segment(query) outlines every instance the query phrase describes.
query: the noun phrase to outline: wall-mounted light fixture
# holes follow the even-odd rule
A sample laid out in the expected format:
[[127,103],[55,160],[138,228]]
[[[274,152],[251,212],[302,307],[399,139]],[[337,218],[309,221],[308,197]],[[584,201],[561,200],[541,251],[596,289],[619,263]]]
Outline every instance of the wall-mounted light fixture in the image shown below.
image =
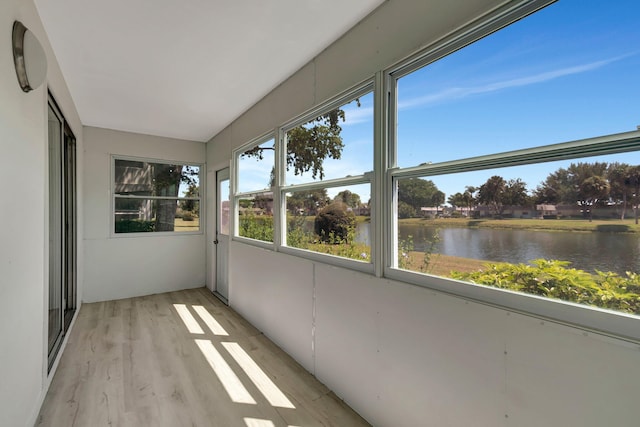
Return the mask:
[[12,42],[14,61],[17,76],[20,86],[25,93],[38,88],[45,80],[47,72],[47,62],[46,55],[43,48],[33,33],[28,30],[21,22],[15,21],[13,27]]

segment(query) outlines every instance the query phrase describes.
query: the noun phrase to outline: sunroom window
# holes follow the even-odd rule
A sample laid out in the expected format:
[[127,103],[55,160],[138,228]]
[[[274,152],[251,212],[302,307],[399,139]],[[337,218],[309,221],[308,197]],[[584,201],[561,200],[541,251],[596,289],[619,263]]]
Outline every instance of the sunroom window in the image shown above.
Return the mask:
[[370,223],[371,189],[373,162],[373,95],[371,83],[284,128],[284,182],[282,193],[286,208],[285,228],[285,246],[371,263]]
[[164,232],[200,232],[200,208],[201,204],[200,187],[200,164],[172,163],[154,160],[113,157],[113,230],[114,234]]
[[451,42],[448,56],[435,51],[391,73],[393,125],[391,162],[388,176],[393,188],[393,217],[390,225],[394,251],[389,262],[392,271],[416,272],[415,281],[431,281],[426,275],[446,278],[453,291],[460,281],[640,315],[640,227],[637,222],[640,187],[640,118],[637,107],[640,87],[635,76],[640,65],[640,32],[634,18],[640,11],[640,5],[630,2],[618,5],[561,0],[495,33],[485,26]]
[[274,242],[274,205],[273,188],[275,184],[275,140],[272,135],[251,143],[237,153],[237,180],[235,194],[235,198],[237,205],[237,235],[243,237],[266,242]]

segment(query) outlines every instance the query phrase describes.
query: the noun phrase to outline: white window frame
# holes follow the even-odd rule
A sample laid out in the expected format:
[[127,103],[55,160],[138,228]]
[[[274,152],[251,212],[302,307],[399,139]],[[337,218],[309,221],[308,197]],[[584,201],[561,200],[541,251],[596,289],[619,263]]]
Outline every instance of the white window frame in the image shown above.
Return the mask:
[[597,155],[613,154],[640,150],[640,130],[550,145],[407,168],[396,168],[396,147],[397,81],[401,78],[530,14],[553,2],[553,0],[528,0],[505,6],[480,19],[468,27],[439,42],[417,55],[401,63],[385,72],[385,98],[389,100],[385,121],[388,127],[386,144],[388,160],[385,174],[386,198],[384,216],[384,277],[446,293],[510,311],[550,320],[582,329],[633,341],[640,341],[640,320],[637,316],[584,305],[470,283],[401,269],[397,268],[397,210],[395,186],[398,179],[437,176],[459,172],[581,158]]
[[[371,256],[369,262],[360,261],[353,259],[287,246],[286,225],[286,193],[301,191],[307,191],[365,184],[370,185],[370,193],[373,204],[377,205],[375,197],[375,188],[376,140],[375,136],[376,110],[376,79],[368,79],[362,83],[342,93],[336,97],[299,116],[280,127],[278,134],[279,149],[277,149],[276,166],[276,185],[278,197],[277,224],[275,228],[278,235],[278,250],[291,255],[300,256],[316,261],[356,270],[372,274],[375,270],[376,246],[374,241],[375,237],[376,217],[371,210]],[[289,131],[312,120],[317,117],[369,93],[374,93],[373,134],[372,149],[374,153],[374,163],[371,171],[367,171],[361,174],[331,179],[317,180],[296,184],[289,184],[285,183],[286,171],[286,136]]]
[[[232,211],[230,229],[232,240],[246,243],[268,249],[275,250],[278,233],[279,204],[277,198],[275,188],[259,190],[259,189],[242,192],[238,191],[239,175],[239,165],[240,159],[243,153],[270,140],[274,140],[274,167],[278,175],[278,153],[280,149],[278,139],[275,132],[270,132],[254,139],[238,148],[233,151],[233,159],[231,167],[230,197],[232,201]],[[268,242],[239,235],[239,201],[243,198],[252,198],[272,191],[273,197],[273,211],[274,231],[273,242]]]
[[[128,156],[113,154],[111,158],[110,190],[111,194],[110,213],[110,238],[117,238],[143,237],[179,235],[177,236],[190,235],[199,235],[204,233],[206,220],[205,213],[204,195],[206,191],[205,184],[206,181],[204,164],[195,162]],[[164,164],[171,164],[187,166],[197,166],[199,169],[198,177],[199,185],[199,197],[191,197],[145,196],[124,196],[116,194],[115,187],[115,165],[117,160]],[[175,200],[179,201],[190,200],[197,201],[199,205],[199,227],[197,231],[163,231],[143,232],[115,233],[115,215],[116,199],[145,200]]]

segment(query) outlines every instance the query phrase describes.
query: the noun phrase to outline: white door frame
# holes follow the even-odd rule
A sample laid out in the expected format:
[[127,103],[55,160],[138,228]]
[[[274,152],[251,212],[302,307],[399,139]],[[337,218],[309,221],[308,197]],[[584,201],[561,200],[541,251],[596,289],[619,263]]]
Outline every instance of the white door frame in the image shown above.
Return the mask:
[[[228,260],[230,233],[230,190],[229,186],[230,182],[230,170],[228,166],[217,170],[211,174],[210,182],[215,189],[214,206],[215,213],[213,226],[208,241],[208,247],[212,246],[211,257],[208,262],[212,265],[209,279],[213,293],[226,303],[228,303],[229,297]],[[223,201],[227,201],[226,206],[223,205]],[[226,213],[222,214],[225,209]],[[226,188],[222,188],[223,184]]]

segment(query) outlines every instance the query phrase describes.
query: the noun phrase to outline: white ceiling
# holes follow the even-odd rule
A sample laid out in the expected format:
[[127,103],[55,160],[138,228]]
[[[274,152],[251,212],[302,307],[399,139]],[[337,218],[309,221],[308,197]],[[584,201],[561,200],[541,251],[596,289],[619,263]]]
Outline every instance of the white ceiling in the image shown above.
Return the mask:
[[384,0],[61,0],[34,0],[84,125],[200,141],[207,141],[377,7]]

